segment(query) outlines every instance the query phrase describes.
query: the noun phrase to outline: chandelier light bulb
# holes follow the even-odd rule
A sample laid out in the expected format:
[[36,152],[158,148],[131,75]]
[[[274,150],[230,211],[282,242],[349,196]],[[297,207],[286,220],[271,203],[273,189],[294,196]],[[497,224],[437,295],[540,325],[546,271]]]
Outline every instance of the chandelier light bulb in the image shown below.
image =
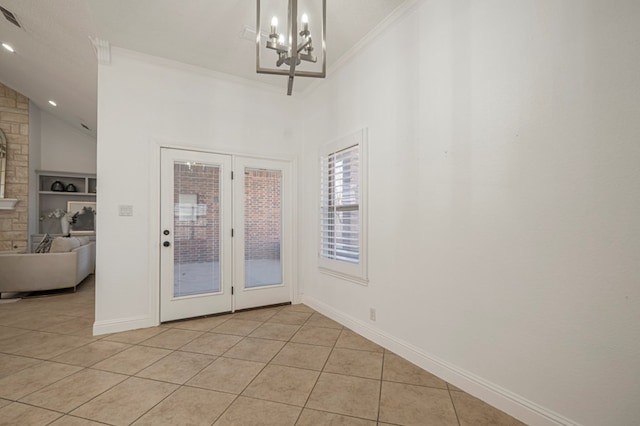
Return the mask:
[[276,34],[277,32],[278,20],[276,16],[273,16],[271,22],[271,34]]
[[278,39],[278,43],[282,45],[284,44],[284,35],[282,34],[280,34]]
[[301,18],[301,19],[303,26],[303,31],[308,32],[309,30],[309,23],[308,25],[309,20],[308,15],[305,13],[304,13]]

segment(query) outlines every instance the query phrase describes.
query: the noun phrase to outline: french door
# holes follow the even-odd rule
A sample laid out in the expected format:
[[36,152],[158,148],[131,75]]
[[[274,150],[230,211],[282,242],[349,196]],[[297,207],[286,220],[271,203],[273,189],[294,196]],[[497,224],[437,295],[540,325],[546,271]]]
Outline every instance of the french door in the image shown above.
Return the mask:
[[290,235],[291,218],[286,215],[290,211],[284,207],[288,205],[287,194],[289,177],[287,163],[262,159],[236,157],[234,163],[235,174],[234,185],[234,212],[236,235],[234,239],[234,281],[239,284],[235,285],[235,309],[243,309],[291,301],[291,288],[284,260],[288,258],[284,240]]
[[285,261],[290,236],[289,203],[288,196],[289,164],[284,162],[184,150],[161,148],[161,252],[160,314],[161,322],[291,301],[290,275]]

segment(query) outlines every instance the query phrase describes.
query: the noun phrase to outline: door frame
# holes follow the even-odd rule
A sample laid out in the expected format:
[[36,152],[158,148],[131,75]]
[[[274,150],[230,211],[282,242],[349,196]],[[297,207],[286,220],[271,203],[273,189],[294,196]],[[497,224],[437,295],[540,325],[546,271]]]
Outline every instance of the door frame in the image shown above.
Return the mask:
[[[298,270],[298,187],[297,179],[298,175],[297,155],[293,154],[289,157],[281,157],[245,152],[211,148],[211,141],[206,140],[198,141],[202,145],[180,144],[174,140],[170,140],[158,138],[150,138],[148,145],[149,156],[151,160],[149,170],[149,211],[133,214],[146,214],[148,218],[148,233],[150,244],[147,255],[148,271],[148,314],[140,317],[129,318],[125,321],[142,321],[149,326],[160,326],[160,250],[162,242],[161,238],[160,193],[161,189],[160,185],[161,175],[160,165],[161,161],[161,149],[165,148],[225,155],[248,158],[281,161],[290,163],[290,184],[284,195],[288,197],[290,201],[289,206],[291,222],[291,231],[287,240],[289,247],[289,259],[283,263],[289,272],[283,270],[283,274],[288,273],[291,278],[291,303],[301,303],[301,297]],[[134,201],[123,197],[123,204],[130,203]]]

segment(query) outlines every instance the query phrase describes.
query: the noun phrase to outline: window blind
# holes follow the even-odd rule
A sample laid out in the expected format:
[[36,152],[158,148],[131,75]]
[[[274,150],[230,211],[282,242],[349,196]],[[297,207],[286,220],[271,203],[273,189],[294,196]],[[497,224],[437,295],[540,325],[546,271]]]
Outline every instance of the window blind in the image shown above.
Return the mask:
[[320,257],[357,264],[360,260],[360,166],[359,145],[354,145],[339,151],[323,156],[321,162],[321,196]]

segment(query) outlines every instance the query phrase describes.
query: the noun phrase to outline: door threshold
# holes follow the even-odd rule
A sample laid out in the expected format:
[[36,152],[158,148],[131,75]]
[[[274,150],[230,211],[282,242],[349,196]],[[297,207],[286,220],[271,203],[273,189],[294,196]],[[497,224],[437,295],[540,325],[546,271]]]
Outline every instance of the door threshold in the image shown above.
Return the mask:
[[265,309],[282,306],[287,306],[292,304],[292,302],[282,302],[284,303],[280,303],[262,306],[235,310],[234,313],[239,312],[245,312],[255,310]]
[[232,311],[228,311],[217,313],[198,316],[167,321],[160,323],[163,324],[169,324],[182,322],[214,317],[226,315],[238,312],[244,312],[263,309],[267,309],[282,306],[287,306],[292,304],[292,302],[284,302],[281,303],[249,308]]
[[174,320],[166,321],[161,322],[161,324],[169,324],[183,322],[207,318],[220,316],[227,315],[233,313],[230,311],[225,311],[225,312],[203,315],[192,317],[178,319]]

